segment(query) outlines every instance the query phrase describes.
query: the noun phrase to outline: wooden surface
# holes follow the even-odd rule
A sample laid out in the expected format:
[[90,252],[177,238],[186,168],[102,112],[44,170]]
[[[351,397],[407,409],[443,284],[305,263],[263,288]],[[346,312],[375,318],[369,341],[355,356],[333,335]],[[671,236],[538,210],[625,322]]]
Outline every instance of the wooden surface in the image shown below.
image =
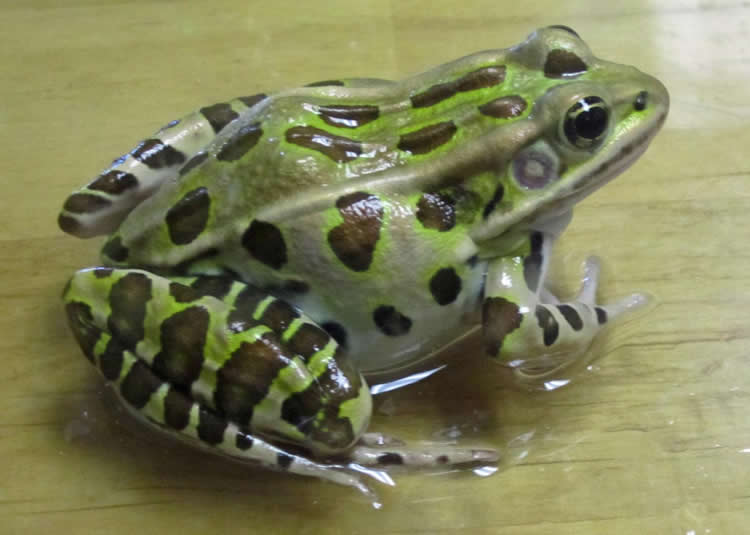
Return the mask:
[[[0,533],[231,533],[692,534],[747,534],[750,515],[750,136],[748,129],[750,82],[750,7],[726,0],[607,3],[599,1],[362,1],[186,2],[143,0],[6,0],[0,4],[0,184],[0,297],[4,310],[0,322]],[[380,487],[381,511],[350,490],[310,480],[247,469],[173,445],[127,423],[76,346],[64,321],[58,295],[73,270],[95,263],[100,240],[80,241],[62,234],[56,227],[56,214],[67,193],[168,120],[207,103],[264,90],[342,76],[398,78],[473,51],[513,45],[536,27],[556,22],[575,27],[600,57],[634,65],[661,78],[672,94],[672,111],[666,127],[647,154],[626,174],[581,204],[559,247],[554,266],[566,289],[574,290],[584,255],[594,251],[605,259],[604,299],[643,289],[655,296],[654,307],[630,322],[617,325],[596,350],[601,357],[567,387],[550,392],[527,392],[515,387],[469,343],[451,355],[463,363],[421,384],[378,398],[373,428],[416,440],[460,436],[460,444],[499,445],[506,454],[498,472],[484,479],[470,472],[439,474],[396,474],[396,488]]]

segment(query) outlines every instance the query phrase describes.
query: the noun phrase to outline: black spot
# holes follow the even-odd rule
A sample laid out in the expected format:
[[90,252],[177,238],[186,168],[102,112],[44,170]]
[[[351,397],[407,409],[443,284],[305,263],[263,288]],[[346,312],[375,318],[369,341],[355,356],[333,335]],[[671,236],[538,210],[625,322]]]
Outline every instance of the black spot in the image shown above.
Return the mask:
[[321,324],[321,327],[340,345],[345,347],[347,343],[347,333],[345,328],[340,324],[334,321],[329,321]]
[[232,278],[223,276],[199,276],[189,286],[202,296],[208,295],[222,300],[229,292],[233,284]]
[[277,463],[279,467],[285,470],[289,468],[293,461],[294,457],[280,450],[277,456]]
[[382,332],[388,336],[400,336],[408,333],[412,325],[412,320],[398,311],[394,306],[382,305],[374,310],[373,314],[373,318],[376,325]]
[[140,143],[131,153],[133,157],[143,163],[151,169],[160,169],[182,164],[186,161],[186,156],[181,152],[157,139],[147,139]]
[[266,99],[267,95],[263,93],[260,93],[255,95],[239,97],[238,100],[242,101],[248,108],[252,107],[256,104]]
[[135,176],[129,173],[115,170],[111,170],[101,175],[95,180],[87,186],[88,189],[100,191],[114,195],[118,195],[137,186],[138,182]]
[[320,152],[334,161],[338,163],[342,163],[352,161],[361,155],[363,151],[362,143],[358,140],[332,134],[324,130],[309,126],[295,126],[286,131],[285,138],[287,142]]
[[285,301],[280,299],[274,299],[265,309],[259,321],[268,327],[278,334],[282,334],[300,314],[295,308]]
[[454,268],[449,267],[440,269],[430,280],[429,287],[433,297],[439,305],[444,306],[449,304],[455,301],[461,290],[462,283]]
[[543,331],[543,339],[545,346],[550,346],[555,343],[559,335],[559,326],[557,321],[554,317],[544,306],[538,305],[535,310],[535,314],[539,326]]
[[189,423],[190,412],[192,407],[192,403],[188,397],[182,392],[173,387],[170,387],[164,401],[164,419],[167,426],[177,430],[183,430]]
[[456,223],[456,210],[455,208],[456,200],[449,195],[442,193],[425,193],[420,198],[417,204],[417,210],[416,214],[417,218],[425,228],[433,229],[442,232],[448,231],[454,227]]
[[330,341],[330,337],[325,331],[313,324],[305,323],[299,327],[288,343],[289,348],[295,353],[301,356],[305,359],[309,359],[317,352],[324,348]]
[[523,98],[517,95],[511,95],[497,98],[478,107],[481,114],[490,117],[502,119],[507,119],[520,116],[527,109],[527,103]]
[[90,306],[81,302],[70,302],[65,305],[66,314],[68,318],[69,325],[75,337],[85,356],[93,363],[94,361],[94,349],[101,333],[101,329],[95,326],[93,322],[93,317]]
[[600,307],[595,307],[595,310],[597,318],[598,324],[601,325],[607,322],[608,320],[608,315],[605,309],[604,309]]
[[170,296],[174,298],[177,303],[185,303],[194,301],[200,298],[202,296],[190,287],[176,282],[170,282],[169,289]]
[[116,236],[107,241],[102,250],[102,254],[115,262],[123,262],[128,258],[129,252],[128,248],[123,245],[120,236]]
[[113,273],[113,269],[112,268],[102,267],[97,267],[92,270],[92,271],[94,275],[97,279],[101,279],[108,278]]
[[199,412],[199,423],[197,427],[197,432],[199,439],[209,444],[214,445],[220,444],[223,440],[223,436],[228,424],[226,420],[220,417],[206,409],[201,408]]
[[237,112],[234,111],[228,103],[218,103],[211,106],[204,107],[199,110],[204,116],[211,126],[215,133],[217,133],[239,116]]
[[504,196],[504,187],[502,184],[498,184],[492,198],[485,207],[482,214],[484,219],[487,219],[497,206],[502,200]]
[[146,364],[138,359],[132,366],[120,385],[120,391],[123,398],[131,405],[137,409],[142,409],[147,403],[154,392],[158,389],[162,382],[151,370]]
[[379,107],[370,105],[332,105],[330,106],[318,106],[318,113],[325,122],[333,126],[348,128],[356,128],[377,119],[379,115]]
[[647,108],[648,98],[648,91],[642,91],[638,93],[634,102],[634,109],[637,111],[642,111]]
[[336,205],[344,222],[329,231],[328,236],[328,243],[337,257],[345,266],[354,271],[360,272],[368,270],[373,259],[375,248],[380,236],[384,211],[382,202],[375,196],[365,192],[355,192],[341,197],[336,201]]
[[340,80],[322,80],[324,81],[319,81],[307,84],[305,87],[315,87],[336,86],[345,86],[344,82]]
[[448,463],[449,461],[449,457],[446,455],[439,455],[436,459],[436,463],[440,465],[444,465]]
[[228,318],[228,326],[231,331],[236,333],[250,329],[258,324],[252,317],[259,303],[269,295],[255,286],[249,285],[240,292],[235,300],[234,307]]
[[484,300],[482,308],[482,333],[483,343],[485,350],[489,356],[494,357],[499,356],[505,337],[520,327],[522,322],[523,318],[518,305],[502,297],[489,297]]
[[281,232],[277,226],[269,223],[254,219],[242,237],[242,245],[255,259],[277,270],[281,268],[287,261],[286,245]]
[[581,317],[577,311],[570,305],[561,304],[556,306],[560,312],[565,319],[570,325],[574,331],[580,331],[583,327],[583,322]]
[[377,459],[377,463],[384,466],[391,465],[404,465],[404,459],[400,454],[392,452],[388,452],[378,455]]
[[252,436],[244,432],[237,432],[235,439],[235,444],[237,448],[244,451],[248,450],[252,447],[254,440]]
[[457,127],[453,121],[446,121],[426,126],[416,131],[401,135],[397,146],[400,150],[409,152],[416,155],[426,154],[449,142],[457,131]]
[[523,261],[524,269],[524,277],[527,287],[531,292],[535,293],[539,287],[542,268],[544,260],[542,254],[543,234],[539,232],[533,232],[530,238],[531,249],[529,255],[525,257]]
[[173,206],[168,211],[166,217],[167,227],[171,241],[177,245],[186,245],[195,240],[206,228],[209,219],[211,200],[206,187],[200,187],[187,193]]
[[290,279],[285,281],[283,285],[283,290],[286,291],[298,294],[303,294],[308,292],[310,288],[306,282],[297,280]]

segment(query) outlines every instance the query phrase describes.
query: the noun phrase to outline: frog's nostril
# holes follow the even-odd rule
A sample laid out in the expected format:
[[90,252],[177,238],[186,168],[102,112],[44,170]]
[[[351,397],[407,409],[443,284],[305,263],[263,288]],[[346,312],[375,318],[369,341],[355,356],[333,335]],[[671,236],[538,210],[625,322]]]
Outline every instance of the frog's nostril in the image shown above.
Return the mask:
[[648,100],[648,96],[649,96],[647,91],[641,91],[636,97],[634,103],[634,109],[637,111],[643,111],[647,106]]

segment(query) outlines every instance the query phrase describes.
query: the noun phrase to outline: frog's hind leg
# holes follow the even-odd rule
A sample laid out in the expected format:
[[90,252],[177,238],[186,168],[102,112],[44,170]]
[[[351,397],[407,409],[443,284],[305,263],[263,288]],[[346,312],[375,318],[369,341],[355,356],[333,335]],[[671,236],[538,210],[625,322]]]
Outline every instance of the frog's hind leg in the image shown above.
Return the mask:
[[243,112],[265,99],[265,95],[260,94],[204,107],[166,125],[149,138],[142,141],[131,151],[114,160],[110,166],[86,185],[72,193],[65,202],[58,219],[59,226],[64,231],[83,238],[112,233],[132,209],[155,192],[163,183],[186,173],[199,165],[207,158],[206,147],[231,123]]
[[602,327],[615,318],[646,303],[647,299],[643,294],[635,293],[617,302],[605,305],[598,304],[595,300],[600,271],[599,260],[592,256],[586,261],[583,282],[577,299],[563,303],[544,287],[551,249],[552,236],[539,232],[533,232],[520,248],[512,255],[504,255],[490,262],[482,310],[482,326],[485,349],[489,355],[509,363],[519,378],[533,381],[547,378],[581,359]]
[[342,465],[318,462],[298,452],[302,448],[325,457],[346,452],[368,425],[371,404],[368,390],[357,373],[351,371],[337,355],[335,342],[289,305],[252,286],[220,277],[188,277],[171,280],[145,271],[129,269],[95,268],[76,272],[63,296],[70,326],[86,357],[95,365],[128,410],[139,418],[193,445],[238,460],[300,475],[313,476],[369,492],[356,473]]

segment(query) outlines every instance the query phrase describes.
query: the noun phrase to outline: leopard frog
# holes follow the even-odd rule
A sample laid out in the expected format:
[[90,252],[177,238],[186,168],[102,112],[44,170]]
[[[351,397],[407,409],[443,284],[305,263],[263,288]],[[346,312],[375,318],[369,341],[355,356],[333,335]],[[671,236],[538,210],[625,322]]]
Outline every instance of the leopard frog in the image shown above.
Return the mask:
[[148,424],[218,453],[270,467],[363,488],[357,469],[392,464],[438,465],[497,459],[495,450],[464,448],[414,448],[367,432],[372,404],[365,375],[407,368],[475,329],[480,329],[485,353],[527,375],[549,373],[578,359],[603,325],[643,300],[638,293],[609,306],[596,303],[597,263],[590,261],[579,298],[562,303],[544,287],[551,245],[569,222],[574,204],[623,171],[642,154],[667,117],[668,95],[661,82],[633,68],[598,60],[574,31],[562,25],[539,29],[516,47],[473,54],[398,82],[373,79],[331,80],[273,93],[249,96],[208,106],[164,126],[67,199],[59,217],[60,228],[81,238],[106,234],[101,266],[77,271],[63,293],[67,316],[78,343],[128,409]]

